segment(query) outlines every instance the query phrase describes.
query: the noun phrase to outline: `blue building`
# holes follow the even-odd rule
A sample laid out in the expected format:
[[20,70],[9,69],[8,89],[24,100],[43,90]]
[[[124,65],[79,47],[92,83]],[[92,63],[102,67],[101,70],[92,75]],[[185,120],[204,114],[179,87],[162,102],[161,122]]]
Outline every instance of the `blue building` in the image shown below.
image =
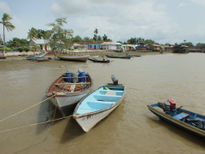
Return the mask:
[[91,42],[93,43],[88,43],[88,49],[95,50],[101,49],[101,44],[96,42],[97,43]]

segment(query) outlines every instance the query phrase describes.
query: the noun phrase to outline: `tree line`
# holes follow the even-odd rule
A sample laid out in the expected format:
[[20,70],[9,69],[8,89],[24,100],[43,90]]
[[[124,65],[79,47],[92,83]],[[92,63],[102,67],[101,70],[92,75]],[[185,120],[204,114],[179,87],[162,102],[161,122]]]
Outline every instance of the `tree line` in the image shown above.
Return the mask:
[[[85,37],[83,38],[78,35],[77,36],[73,36],[73,30],[71,29],[65,29],[64,27],[67,23],[67,22],[66,18],[58,18],[52,23],[48,23],[50,24],[46,25],[52,29],[48,30],[37,29],[33,27],[28,31],[27,39],[14,38],[6,43],[6,29],[7,31],[11,31],[16,28],[15,27],[11,22],[12,18],[9,14],[5,13],[4,13],[0,22],[3,26],[3,39],[0,39],[0,44],[4,45],[3,46],[3,51],[12,49],[22,51],[22,50],[26,51],[31,50],[29,43],[31,40],[40,39],[48,40],[50,45],[53,50],[57,50],[70,49],[70,48],[73,43],[84,42],[107,42],[112,41],[105,33],[103,36],[99,35],[99,30],[96,28],[93,33],[93,37]],[[131,38],[124,42],[124,43],[131,44],[160,44],[154,41],[155,40],[141,38],[131,37]],[[191,43],[193,42],[188,42],[184,40],[185,41],[179,44],[175,43],[175,45],[185,45],[190,47],[195,46]],[[195,45],[198,47],[205,47],[205,43],[199,43]],[[33,50],[40,50],[36,47],[33,47],[32,51]]]

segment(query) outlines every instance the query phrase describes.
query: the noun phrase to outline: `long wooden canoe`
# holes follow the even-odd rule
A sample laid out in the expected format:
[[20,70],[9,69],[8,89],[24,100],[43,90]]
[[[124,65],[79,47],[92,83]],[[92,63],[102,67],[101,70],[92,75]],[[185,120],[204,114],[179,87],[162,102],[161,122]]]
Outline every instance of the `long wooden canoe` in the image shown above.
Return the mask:
[[56,55],[60,60],[69,61],[73,61],[86,62],[88,60],[88,56],[66,56]]

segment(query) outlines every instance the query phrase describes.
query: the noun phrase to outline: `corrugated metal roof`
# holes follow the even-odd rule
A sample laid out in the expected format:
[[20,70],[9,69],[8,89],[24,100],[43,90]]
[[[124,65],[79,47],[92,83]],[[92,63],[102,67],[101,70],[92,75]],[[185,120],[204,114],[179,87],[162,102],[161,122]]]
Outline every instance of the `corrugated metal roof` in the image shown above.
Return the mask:
[[35,39],[33,40],[32,40],[35,44],[44,45],[44,44],[48,44],[50,42],[48,40],[40,39]]

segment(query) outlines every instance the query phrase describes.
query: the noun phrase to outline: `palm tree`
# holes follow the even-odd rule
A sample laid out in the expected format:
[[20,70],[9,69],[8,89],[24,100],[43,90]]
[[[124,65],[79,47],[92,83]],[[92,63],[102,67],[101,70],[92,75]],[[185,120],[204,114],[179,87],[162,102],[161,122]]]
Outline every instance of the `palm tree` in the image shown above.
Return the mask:
[[3,54],[5,54],[5,29],[6,27],[7,31],[11,31],[16,27],[9,21],[13,18],[11,17],[10,16],[10,15],[6,13],[4,13],[2,19],[2,21],[0,21],[0,24],[4,25],[3,26],[3,40],[4,50]]

